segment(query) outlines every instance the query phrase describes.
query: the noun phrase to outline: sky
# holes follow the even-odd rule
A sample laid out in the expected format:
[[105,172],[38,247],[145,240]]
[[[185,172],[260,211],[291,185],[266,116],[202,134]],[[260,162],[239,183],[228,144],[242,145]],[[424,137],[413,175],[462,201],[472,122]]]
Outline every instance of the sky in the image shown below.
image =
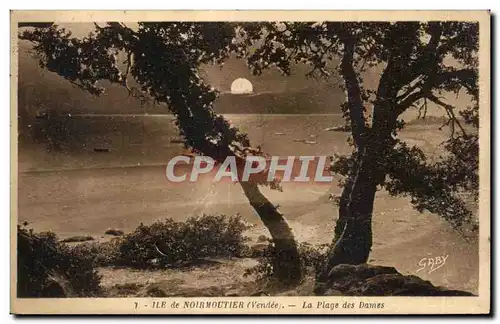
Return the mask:
[[[313,87],[323,86],[316,80],[308,78],[304,75],[311,69],[304,65],[294,67],[294,72],[292,76],[284,76],[276,69],[272,69],[265,71],[261,76],[253,76],[250,70],[244,60],[233,57],[227,60],[223,66],[207,66],[203,67],[207,80],[210,84],[223,93],[230,92],[231,83],[238,78],[245,78],[251,81],[255,93],[275,92],[280,93],[288,91],[298,91]],[[68,30],[76,37],[81,37],[85,36],[94,29],[94,25],[90,23],[60,23],[59,26]],[[133,29],[138,24],[126,22],[126,25]]]
[[[19,108],[27,107],[32,110],[41,106],[48,107],[61,107],[62,111],[72,110],[76,113],[122,113],[143,113],[139,100],[129,99],[126,90],[118,86],[107,86],[104,95],[97,99],[84,92],[57,75],[39,67],[37,59],[30,52],[31,42],[20,40],[19,45],[19,89],[20,97]],[[254,95],[271,94],[279,97],[278,102],[286,101],[287,97],[299,92],[302,99],[304,93],[314,92],[316,96],[323,98],[321,102],[341,102],[344,96],[339,88],[338,80],[333,78],[329,81],[307,78],[306,73],[311,68],[304,65],[295,65],[291,76],[283,76],[279,70],[275,69],[264,70],[260,76],[254,76],[243,59],[231,57],[225,61],[223,66],[218,65],[202,66],[202,75],[210,85],[217,89],[223,96],[230,94],[231,85],[234,80],[240,78],[246,78],[252,83]],[[76,37],[84,37],[95,28],[91,23],[73,23],[71,24],[59,24],[59,26],[68,30]],[[145,109],[149,113],[165,113],[167,109],[159,107],[149,107]],[[267,105],[270,101],[277,101],[268,97],[261,103]],[[244,105],[257,103],[253,100],[247,103],[239,101]],[[220,104],[228,104],[233,105],[233,101]],[[236,112],[239,107],[235,107]]]
[[[127,97],[126,90],[116,86],[107,88],[105,95],[97,99],[83,92],[53,73],[47,71],[40,68],[37,61],[29,52],[31,45],[28,41],[19,41],[19,82],[21,99],[31,103],[31,106],[38,106],[37,102],[32,102],[34,97],[42,98],[37,100],[52,106],[79,107],[79,111],[96,107],[97,112],[108,111],[116,113],[122,110],[140,114],[139,102]],[[306,77],[306,73],[311,69],[307,65],[293,65],[291,76],[283,76],[278,69],[268,69],[258,76],[253,75],[244,60],[232,57],[225,61],[224,66],[214,65],[202,67],[202,74],[209,83],[223,94],[229,94],[232,82],[238,78],[246,78],[252,83],[254,94],[274,94],[282,97],[281,100],[286,100],[286,96],[295,93],[314,92],[315,96],[325,102],[337,106],[344,100],[345,96],[339,86],[341,82],[338,77],[333,77],[329,80],[320,80]],[[70,23],[58,25],[67,29],[76,37],[83,37],[94,29],[93,23]],[[370,87],[376,87],[379,76],[379,70],[364,77],[364,85]],[[156,111],[154,107],[150,113],[163,113],[165,109]],[[61,97],[64,101],[59,100],[54,104],[54,97]],[[127,25],[133,28],[133,24],[127,23]],[[430,107],[430,114],[435,115]],[[439,111],[437,115],[443,115]]]

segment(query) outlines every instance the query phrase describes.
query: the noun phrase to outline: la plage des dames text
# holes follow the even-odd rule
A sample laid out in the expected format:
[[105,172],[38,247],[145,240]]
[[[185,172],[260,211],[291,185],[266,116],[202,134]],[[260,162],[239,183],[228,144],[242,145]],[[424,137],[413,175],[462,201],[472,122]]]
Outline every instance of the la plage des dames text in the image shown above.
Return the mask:
[[197,301],[170,302],[160,301],[153,301],[152,308],[173,308],[196,309],[270,309],[291,308],[314,309],[332,310],[339,309],[382,309],[385,307],[384,303],[376,302],[343,302],[321,301],[308,302],[306,301],[301,302],[296,305],[288,303],[284,305],[275,301],[244,301],[222,300],[215,301],[207,300],[199,300]]

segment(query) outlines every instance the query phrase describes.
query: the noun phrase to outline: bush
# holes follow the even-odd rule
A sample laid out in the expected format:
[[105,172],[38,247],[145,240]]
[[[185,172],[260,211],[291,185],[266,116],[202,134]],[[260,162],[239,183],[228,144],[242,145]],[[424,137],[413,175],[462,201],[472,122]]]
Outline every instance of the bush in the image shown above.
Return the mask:
[[84,243],[76,245],[72,247],[72,252],[76,255],[84,257],[84,256],[92,258],[94,266],[98,267],[101,266],[112,266],[119,265],[123,262],[120,261],[120,247],[123,240],[120,238],[114,238],[107,242],[96,242]]
[[[301,262],[301,267],[305,272],[317,273],[324,264],[330,244],[311,245],[311,244],[305,242],[298,244],[298,250]],[[274,277],[273,261],[276,256],[276,254],[273,242],[270,242],[264,250],[258,261],[258,264],[251,268],[245,270],[245,276],[255,275],[258,281],[263,281],[272,280]]]
[[96,296],[100,291],[100,278],[93,264],[93,258],[89,255],[76,254],[68,245],[58,242],[57,236],[50,232],[34,233],[32,229],[27,230],[18,226],[17,238],[18,274],[17,287],[18,297],[83,297]]
[[200,258],[213,257],[238,257],[243,255],[247,250],[245,243],[248,239],[242,235],[248,228],[239,215],[229,218],[224,215],[204,215],[198,218],[191,217],[184,222],[178,222],[168,219],[163,222],[156,222],[149,226],[141,224],[134,232],[123,236],[119,250],[119,258],[122,265],[138,268],[161,267],[168,265],[180,265],[192,262]]

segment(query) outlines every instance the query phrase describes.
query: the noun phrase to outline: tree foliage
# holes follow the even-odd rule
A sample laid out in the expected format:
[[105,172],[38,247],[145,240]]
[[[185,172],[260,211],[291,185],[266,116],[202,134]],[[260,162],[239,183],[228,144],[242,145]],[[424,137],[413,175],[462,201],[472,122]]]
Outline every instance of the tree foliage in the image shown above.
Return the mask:
[[233,30],[230,26],[220,23],[140,23],[136,31],[121,23],[111,22],[102,27],[95,23],[95,30],[84,38],[73,37],[71,32],[54,25],[48,28],[23,31],[20,37],[34,43],[34,50],[40,57],[40,65],[50,71],[55,72],[79,87],[95,95],[101,95],[104,91],[101,81],[105,80],[124,87],[133,95],[153,98],[157,103],[166,104],[175,117],[181,133],[186,139],[186,144],[198,153],[221,159],[235,151],[240,153],[250,145],[247,136],[231,125],[221,116],[215,114],[211,108],[217,96],[217,91],[205,83],[198,71],[200,63],[219,62],[226,57],[233,37]]
[[[137,28],[132,28],[122,23],[109,22],[102,26],[94,24],[95,30],[85,37],[74,37],[71,32],[54,24],[49,27],[23,31],[19,38],[31,41],[41,67],[56,73],[78,87],[96,96],[105,92],[104,81],[124,87],[130,95],[146,100],[152,99],[158,104],[164,104],[173,113],[181,135],[185,137],[185,145],[198,154],[212,157],[218,162],[223,161],[227,156],[234,155],[243,159],[248,155],[261,155],[265,153],[251,147],[248,137],[221,115],[213,112],[213,104],[218,96],[218,91],[206,83],[200,74],[200,66],[204,64],[221,64],[233,52],[238,52],[242,50],[235,41],[235,26],[229,23],[209,22],[139,22]],[[260,185],[268,185],[275,190],[280,188],[278,181],[267,182],[264,178],[255,179]]]
[[[363,153],[367,145],[380,148],[376,154],[384,158],[378,158],[374,167],[377,171],[376,183],[395,195],[409,195],[414,206],[421,211],[425,209],[442,216],[458,228],[464,223],[473,222],[473,213],[461,197],[461,192],[472,192],[476,200],[478,195],[478,35],[478,24],[474,22],[451,22],[280,22],[246,23],[240,25],[241,47],[247,49],[244,55],[253,72],[259,75],[265,68],[276,67],[286,75],[293,73],[294,64],[307,64],[311,66],[308,76],[328,78],[334,75],[341,75],[344,80],[342,86],[346,93],[346,100],[342,105],[345,119],[353,133],[350,142],[355,148],[350,156],[339,157],[332,170],[346,176],[354,176],[357,166],[356,161]],[[398,138],[398,134],[405,126],[402,113],[411,109],[418,109],[420,118],[425,118],[429,104],[441,107],[447,117],[445,125],[450,129],[449,139],[444,143],[444,151],[437,163],[431,163],[422,150],[417,147],[411,147]],[[450,94],[466,96],[471,105],[456,107],[442,97]],[[365,77],[381,74],[376,86],[365,86]]]
[[31,229],[18,226],[17,241],[17,265],[18,269],[17,288],[18,297],[26,298],[43,297],[91,297],[99,295],[101,290],[100,283],[101,279],[90,255],[82,255],[74,252],[68,245],[58,242],[57,236],[51,232],[36,233]]
[[[227,257],[241,257],[247,249],[245,242],[249,239],[242,234],[249,227],[242,221],[241,216],[227,217],[223,215],[204,215],[198,218],[192,217],[183,222],[178,222],[168,219],[162,222],[158,221],[148,226],[143,224],[137,227],[135,231],[122,237],[119,249],[119,264],[137,268],[150,268],[191,264],[204,258]],[[157,263],[150,263],[155,259]]]
[[[70,32],[55,25],[42,29],[38,28],[22,32],[20,38],[33,42],[35,52],[39,54],[41,66],[65,78],[75,85],[97,96],[103,93],[104,89],[101,80],[124,87],[131,95],[146,99],[151,98],[160,104],[164,104],[173,114],[180,133],[185,139],[185,144],[196,154],[208,156],[221,163],[227,156],[235,156],[239,166],[245,163],[247,155],[264,155],[260,150],[251,148],[249,138],[212,109],[218,94],[216,90],[208,85],[200,75],[200,64],[221,63],[232,51],[239,51],[235,41],[235,28],[233,24],[213,22],[139,22],[137,28],[131,28],[122,23],[108,22],[104,26],[94,25],[94,31],[84,38],[73,37]],[[242,183],[242,188],[250,203],[272,235],[279,251],[275,266],[282,280],[296,282],[301,279],[300,262],[293,233],[279,211],[260,191],[258,185],[267,185],[274,189],[281,189],[278,180],[268,181],[266,177],[257,177],[247,183]]]

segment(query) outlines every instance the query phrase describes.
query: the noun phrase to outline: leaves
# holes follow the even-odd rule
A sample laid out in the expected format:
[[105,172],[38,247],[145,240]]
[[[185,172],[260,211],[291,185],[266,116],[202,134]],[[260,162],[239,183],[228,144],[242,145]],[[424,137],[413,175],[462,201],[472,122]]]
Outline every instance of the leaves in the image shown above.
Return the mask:
[[[343,76],[346,99],[341,106],[346,123],[351,126],[352,136],[350,142],[354,147],[352,155],[337,158],[331,170],[347,177],[356,173],[356,159],[364,154],[366,144],[374,154],[368,158],[373,161],[375,179],[393,195],[411,195],[414,207],[421,211],[425,209],[442,216],[457,228],[464,223],[473,222],[473,216],[462,196],[463,192],[471,192],[477,200],[478,190],[478,138],[476,132],[463,126],[462,122],[478,128],[478,63],[477,59],[478,43],[478,24],[472,22],[305,22],[290,23],[276,22],[250,26],[242,24],[242,29],[248,29],[251,36],[252,51],[246,53],[247,62],[257,75],[264,69],[275,66],[290,75],[292,63],[304,63],[313,67],[308,74],[329,78],[331,70]],[[430,164],[422,151],[415,147],[409,147],[396,137],[406,124],[398,117],[404,112],[419,106],[419,114],[425,118],[428,103],[434,103],[443,109],[451,134],[445,146],[445,154],[434,164]],[[467,93],[472,105],[458,109],[441,98],[446,93]],[[363,85],[364,76],[381,75],[374,89]],[[367,116],[368,110],[372,110],[372,116]]]
[[[18,274],[17,287],[18,297],[90,297],[98,295],[101,291],[100,282],[101,278],[93,263],[92,255],[86,254],[77,254],[68,245],[58,242],[57,236],[51,232],[34,233],[33,229],[18,226],[17,232]],[[55,282],[59,288],[54,287]]]
[[[25,30],[19,37],[34,43],[34,50],[39,56],[41,66],[54,72],[86,91],[98,96],[105,90],[98,83],[104,80],[123,86],[131,95],[154,99],[157,103],[164,104],[175,115],[180,134],[186,138],[186,146],[191,148],[195,153],[212,157],[217,161],[223,161],[227,155],[236,155],[244,158],[251,149],[247,135],[241,132],[221,116],[214,113],[212,108],[218,94],[216,90],[205,83],[198,70],[201,64],[220,63],[228,56],[230,51],[237,50],[234,40],[236,30],[232,24],[213,22],[208,23],[180,22],[140,22],[137,29],[133,29],[122,23],[109,22],[102,26],[95,23],[95,30],[84,38],[76,38],[68,31],[55,25],[43,29]],[[128,81],[131,77],[133,85]]]
[[[115,263],[138,268],[149,268],[171,266],[181,263],[189,263],[202,258],[213,257],[240,257],[246,249],[245,242],[249,239],[242,234],[249,228],[239,215],[228,217],[224,215],[204,215],[196,218],[192,217],[183,222],[176,222],[170,218],[163,221],[157,221],[149,226],[141,225],[133,232],[125,235],[120,240],[117,247],[119,251]],[[158,263],[151,263],[152,260],[158,260]]]
[[448,221],[459,231],[464,224],[470,224],[475,222],[474,216],[466,202],[460,197],[460,193],[467,192],[477,193],[478,188],[477,165],[478,160],[477,137],[475,140],[465,139],[459,144],[451,140],[445,147],[452,153],[435,164],[427,163],[425,155],[418,147],[410,147],[401,142],[395,147],[390,156],[386,168],[387,177],[383,185],[392,195],[407,195],[411,196],[411,202],[418,211],[428,210],[441,216]]

